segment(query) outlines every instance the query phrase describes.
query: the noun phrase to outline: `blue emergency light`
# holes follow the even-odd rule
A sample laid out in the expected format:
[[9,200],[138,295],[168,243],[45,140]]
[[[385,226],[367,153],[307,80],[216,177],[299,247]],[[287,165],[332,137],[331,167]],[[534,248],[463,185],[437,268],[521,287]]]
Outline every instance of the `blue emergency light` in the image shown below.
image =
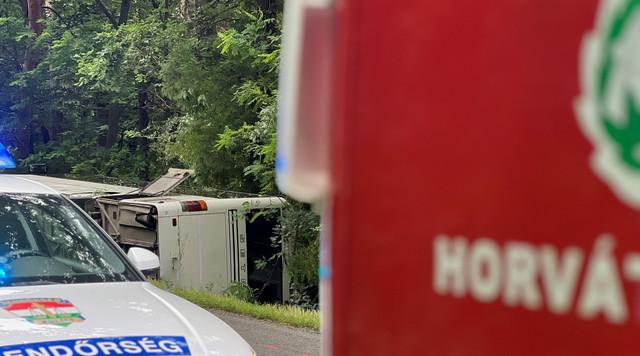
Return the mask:
[[13,158],[4,145],[0,144],[0,169],[16,168],[16,164]]

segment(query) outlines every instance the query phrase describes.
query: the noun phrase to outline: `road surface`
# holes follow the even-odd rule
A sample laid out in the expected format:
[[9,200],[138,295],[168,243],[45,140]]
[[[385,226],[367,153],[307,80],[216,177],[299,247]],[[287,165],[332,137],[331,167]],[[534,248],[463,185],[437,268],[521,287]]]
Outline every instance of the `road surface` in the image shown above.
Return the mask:
[[260,320],[245,316],[218,310],[211,310],[212,313],[228,324],[242,336],[252,346],[259,356],[320,356],[320,333],[307,329],[289,327],[276,323]]

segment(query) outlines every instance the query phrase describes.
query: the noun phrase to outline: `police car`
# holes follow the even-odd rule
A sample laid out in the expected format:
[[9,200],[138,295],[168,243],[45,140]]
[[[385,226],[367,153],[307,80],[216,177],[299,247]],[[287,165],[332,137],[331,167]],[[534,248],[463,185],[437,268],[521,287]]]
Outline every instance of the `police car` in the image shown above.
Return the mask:
[[52,189],[24,178],[0,174],[0,356],[42,355],[53,356],[88,355],[196,355],[243,356],[256,355],[250,346],[232,329],[210,313],[180,298],[155,287],[146,281],[141,271],[158,268],[158,257],[149,251],[138,248],[130,249],[127,257],[108,235],[79,208]]

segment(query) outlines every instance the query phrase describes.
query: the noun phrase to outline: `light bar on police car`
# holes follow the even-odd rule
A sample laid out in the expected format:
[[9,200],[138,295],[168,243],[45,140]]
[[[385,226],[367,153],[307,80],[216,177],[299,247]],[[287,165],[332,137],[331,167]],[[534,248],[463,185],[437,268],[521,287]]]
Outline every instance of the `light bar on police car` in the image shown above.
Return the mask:
[[13,158],[4,145],[0,144],[0,169],[16,168],[16,164]]

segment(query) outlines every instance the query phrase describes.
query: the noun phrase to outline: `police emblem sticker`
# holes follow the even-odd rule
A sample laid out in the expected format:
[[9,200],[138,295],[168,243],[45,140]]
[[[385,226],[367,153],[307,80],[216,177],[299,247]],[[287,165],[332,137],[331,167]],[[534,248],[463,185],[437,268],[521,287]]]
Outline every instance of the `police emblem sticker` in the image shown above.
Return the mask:
[[579,125],[584,134],[591,142],[594,148],[590,161],[592,169],[598,177],[608,185],[619,199],[634,209],[640,209],[640,0],[601,0],[594,27],[583,39],[580,61],[580,95],[575,104],[575,109]]
[[17,299],[0,301],[0,308],[32,323],[38,325],[51,325],[65,327],[75,323],[79,323],[85,320],[81,313],[70,301],[57,298],[39,298],[35,299]]

